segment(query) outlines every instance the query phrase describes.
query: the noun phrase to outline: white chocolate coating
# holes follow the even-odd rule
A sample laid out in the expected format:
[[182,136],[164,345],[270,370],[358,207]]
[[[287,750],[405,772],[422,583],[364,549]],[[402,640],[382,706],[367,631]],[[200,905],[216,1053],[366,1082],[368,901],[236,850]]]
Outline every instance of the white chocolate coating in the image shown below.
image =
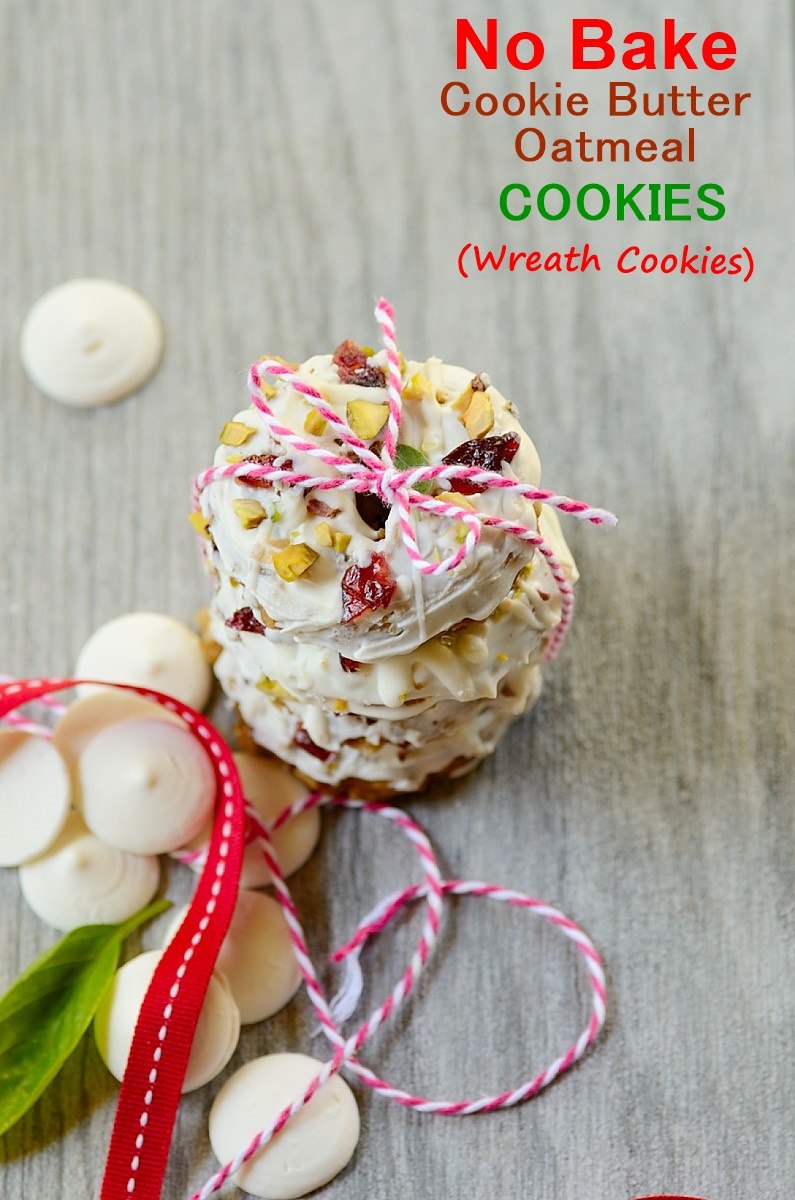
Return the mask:
[[[352,538],[343,555],[324,548],[309,570],[294,582],[284,582],[272,566],[273,551],[291,540],[318,548],[317,525],[327,518],[310,515],[301,489],[254,489],[229,479],[212,485],[203,492],[202,504],[222,572],[241,581],[280,629],[294,638],[329,645],[348,657],[367,662],[410,650],[465,618],[483,620],[508,593],[518,572],[534,556],[531,546],[485,529],[477,547],[457,569],[439,576],[421,576],[413,567],[401,540],[396,507],[390,512],[382,541],[359,517],[351,491],[322,492],[324,502],[340,510],[332,525]],[[472,371],[431,360],[407,363],[407,375],[421,372],[431,381],[433,396],[404,403],[401,441],[423,451],[434,464],[469,438],[453,404],[474,378]],[[398,587],[390,606],[343,624],[341,580],[348,566],[368,564],[374,552],[385,556]],[[343,415],[350,399],[385,403],[385,390],[341,384],[330,354],[313,357],[299,368],[299,375],[322,393],[328,405]],[[521,444],[512,464],[503,463],[503,475],[538,484],[541,470],[534,445],[517,421],[514,409],[495,388],[487,388],[495,416],[490,436],[515,432]],[[458,547],[455,521],[416,514],[414,527],[423,555],[450,554]],[[479,510],[537,528],[532,504],[503,490],[469,497]],[[276,395],[269,403],[279,419],[301,434],[311,403],[283,382],[276,382]],[[241,455],[283,453],[283,447],[274,442],[257,409],[252,406],[233,419],[256,430],[241,449]],[[231,504],[238,498],[258,499],[270,516],[254,529],[244,529]],[[288,451],[295,470],[331,476],[336,472],[312,456]],[[232,450],[222,444],[216,452],[215,465],[225,465]],[[331,426],[315,441],[336,450]]]
[[[241,779],[244,795],[265,821],[272,821],[294,802],[308,794],[307,787],[282,765],[261,755],[235,753],[234,757]],[[319,810],[311,809],[294,817],[271,836],[282,873],[287,878],[302,867],[312,854],[318,842],[321,824]],[[254,842],[245,847],[240,880],[240,888],[257,888],[272,884],[272,877],[258,844]],[[205,850],[209,842],[210,831],[208,827],[183,849]],[[201,872],[203,865],[201,859],[189,864],[194,871]]]
[[[183,623],[165,614],[146,612],[133,612],[118,617],[101,626],[87,641],[80,652],[75,669],[77,677],[141,686],[173,696],[196,709],[202,709],[208,701],[212,684],[212,676],[197,635]],[[81,688],[81,694],[89,694],[97,689]]]
[[[300,986],[301,976],[293,951],[288,928],[279,904],[269,896],[258,892],[242,890],[239,894],[232,920],[218,957],[216,967],[226,978],[239,1011],[242,1025],[254,1023],[270,1018],[290,1001]],[[177,912],[165,935],[164,946],[170,942],[182,923],[188,910],[187,905]]]
[[[436,705],[410,720],[368,722],[368,718],[331,714],[311,704],[296,705],[272,698],[245,684],[237,672],[234,660],[226,650],[215,663],[218,677],[258,743],[320,784],[336,787],[357,779],[399,792],[419,791],[431,776],[459,777],[491,753],[514,717],[526,711],[537,699],[541,690],[541,671],[537,663],[518,668],[505,678],[498,698],[461,704],[449,700]],[[302,727],[326,756],[322,758],[298,745],[295,739]]]
[[131,719],[110,726],[90,741],[78,761],[81,811],[86,823],[93,833],[111,845],[135,854],[157,854],[175,850],[196,835],[210,819],[215,793],[215,777],[207,756],[192,734],[185,729],[159,720]]
[[[250,1194],[268,1200],[295,1200],[328,1183],[347,1165],[356,1147],[360,1130],[359,1112],[352,1091],[339,1075],[332,1076],[287,1126],[233,1176],[235,1183]],[[269,1123],[288,1105],[301,1095],[323,1064],[305,1055],[281,1053],[268,1055],[245,1064],[224,1084],[211,1109],[209,1125],[211,1147],[219,1162],[226,1162],[245,1147],[258,1130]]]
[[[501,681],[516,667],[538,659],[538,652],[560,619],[560,595],[545,559],[539,556],[519,573],[510,594],[482,621],[465,620],[405,653],[360,664],[358,671],[344,670],[339,654],[329,646],[295,641],[267,628],[264,634],[234,630],[225,624],[241,606],[252,605],[252,597],[241,584],[233,588],[229,580],[219,579],[210,612],[212,639],[232,651],[241,676],[267,694],[280,695],[334,710],[344,705],[346,710],[363,716],[402,721],[441,700],[467,701],[497,697]],[[540,531],[558,556],[571,580],[576,580],[576,568],[563,538],[555,510],[544,509],[538,523]]]
[[[137,956],[126,963],[117,971],[112,984],[100,1003],[94,1021],[94,1032],[98,1053],[109,1070],[119,1082],[123,1079],[135,1028],[143,1000],[161,956],[161,951],[152,951]],[[213,972],[201,1010],[182,1088],[183,1094],[201,1087],[219,1074],[232,1056],[239,1040],[240,1026],[239,1014],[227,982],[220,973]]]
[[94,407],[115,402],[140,389],[157,367],[163,352],[163,329],[156,312],[144,297],[129,287],[105,279],[75,279],[51,289],[35,303],[25,321],[21,335],[20,350],[24,367],[34,384],[50,398],[73,406]]
[[25,900],[37,916],[55,929],[66,932],[83,925],[123,922],[147,904],[157,891],[160,875],[160,865],[157,857],[132,855],[107,845],[89,831],[78,813],[73,811],[56,841],[43,855],[20,867],[19,876],[20,886]]
[[67,767],[62,757],[47,738],[35,734],[6,729],[0,732],[0,866],[15,866],[32,859],[46,850],[57,838],[66,821],[70,805],[70,785]]

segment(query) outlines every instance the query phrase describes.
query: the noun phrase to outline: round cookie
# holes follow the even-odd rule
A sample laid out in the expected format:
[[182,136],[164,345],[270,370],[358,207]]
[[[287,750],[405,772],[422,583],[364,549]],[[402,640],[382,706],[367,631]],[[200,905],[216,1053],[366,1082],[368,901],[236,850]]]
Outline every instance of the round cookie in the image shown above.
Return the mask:
[[108,727],[89,742],[78,762],[80,804],[83,817],[90,830],[111,845],[136,854],[159,854],[177,849],[203,828],[211,815],[215,794],[215,775],[205,753],[189,730],[159,720],[130,719]]
[[[408,652],[366,663],[351,661],[325,645],[292,641],[267,630],[265,635],[231,629],[229,623],[242,603],[255,603],[244,586],[219,579],[210,609],[210,632],[215,643],[232,651],[239,669],[247,682],[269,695],[320,705],[334,712],[349,711],[366,717],[400,720],[415,716],[438,701],[450,699],[461,702],[495,697],[506,674],[532,659],[545,645],[560,619],[560,597],[546,561],[541,557],[520,571],[508,596],[482,621],[466,619]],[[563,538],[555,511],[544,508],[538,527],[557,555],[572,581],[577,572]]]
[[414,718],[375,721],[350,714],[334,714],[310,704],[296,704],[267,695],[244,681],[229,650],[224,650],[216,662],[216,671],[226,693],[235,702],[255,741],[321,787],[348,790],[358,783],[373,784],[384,794],[419,791],[431,778],[460,776],[473,768],[492,751],[514,718],[527,710],[541,694],[541,669],[536,661],[517,668],[506,676],[496,697],[462,704],[443,700]]
[[73,811],[56,841],[43,855],[19,867],[19,882],[25,900],[37,916],[55,929],[67,932],[84,925],[122,922],[136,913],[150,901],[157,890],[160,876],[160,863],[157,857],[128,854],[102,842],[89,831],[78,813]]
[[[77,677],[140,686],[175,697],[195,709],[202,709],[208,701],[212,684],[212,676],[197,635],[183,623],[165,614],[149,612],[133,612],[118,617],[101,626],[86,642],[79,654],[75,670]],[[81,688],[81,694],[88,694],[92,688]]]
[[[330,1078],[286,1127],[232,1176],[238,1187],[264,1200],[295,1200],[328,1183],[347,1165],[356,1147],[360,1130],[359,1112],[352,1091],[338,1074]],[[306,1055],[284,1053],[267,1055],[246,1064],[227,1080],[212,1105],[209,1124],[210,1140],[214,1154],[222,1163],[230,1160],[248,1144],[257,1131],[276,1118],[283,1109],[300,1096],[324,1064]]]
[[[375,529],[350,490],[306,494],[306,489],[285,489],[276,482],[265,487],[239,478],[217,481],[204,490],[201,501],[221,572],[242,582],[255,599],[254,617],[297,639],[328,645],[351,659],[368,662],[410,650],[464,618],[482,620],[508,593],[517,574],[533,557],[533,547],[485,528],[477,546],[457,569],[437,576],[416,574],[401,537],[396,505]],[[466,422],[477,375],[431,358],[424,363],[407,362],[405,374],[424,382],[404,403],[401,441],[436,465],[476,436]],[[227,423],[215,459],[216,467],[248,457],[265,458],[279,466],[288,460],[296,471],[331,477],[336,470],[310,455],[275,442],[259,410],[252,406]],[[493,386],[480,381],[477,403],[488,406],[487,436],[506,446],[508,458],[495,462],[504,475],[536,485],[541,477],[536,448],[518,423],[515,410]],[[318,355],[298,367],[299,377],[317,389],[330,407],[353,423],[352,406],[385,413],[386,393],[383,388],[345,382],[332,355]],[[414,513],[415,531],[423,557],[454,554],[460,544],[457,521]],[[460,504],[536,528],[533,504],[505,490],[464,496]],[[313,410],[311,402],[280,378],[268,402],[279,420],[302,435]],[[351,617],[350,595],[355,571],[372,573],[376,568],[380,579],[379,598]],[[311,436],[318,445],[337,451],[332,425]],[[382,354],[369,359],[371,370],[381,372]],[[283,553],[293,556],[283,564]]]
[[[112,984],[100,1003],[94,1021],[94,1036],[100,1056],[110,1072],[120,1082],[123,1078],[136,1024],[142,1003],[161,955],[160,950],[141,954],[125,963],[116,973]],[[228,985],[220,973],[213,972],[201,1010],[182,1087],[183,1094],[201,1087],[219,1074],[232,1056],[239,1040],[240,1018]]]
[[34,384],[50,398],[73,406],[94,407],[113,403],[140,389],[153,373],[163,354],[163,330],[156,312],[145,298],[132,289],[110,280],[88,278],[69,281],[50,290],[35,303],[25,321],[21,334],[20,351],[24,367]]
[[49,739],[40,735],[3,728],[0,732],[0,866],[16,866],[41,854],[57,837],[66,821],[70,805],[70,782],[66,764]]
[[[242,1024],[250,1024],[270,1018],[290,1001],[300,986],[301,976],[293,950],[289,930],[279,904],[269,896],[255,891],[240,890],[229,930],[222,944],[215,968],[223,973],[238,1007]],[[188,910],[186,905],[175,916],[164,937],[164,946],[170,942],[182,923]]]

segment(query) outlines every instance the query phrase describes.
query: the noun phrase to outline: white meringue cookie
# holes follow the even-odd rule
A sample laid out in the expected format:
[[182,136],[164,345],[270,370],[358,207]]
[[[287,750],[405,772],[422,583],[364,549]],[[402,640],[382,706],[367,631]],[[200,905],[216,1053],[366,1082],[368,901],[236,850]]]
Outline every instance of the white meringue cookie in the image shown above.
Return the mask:
[[159,884],[160,865],[157,857],[128,854],[102,842],[89,831],[78,813],[73,811],[56,841],[43,855],[20,867],[19,880],[24,898],[37,916],[55,929],[68,932],[82,925],[123,922],[142,908],[153,898]]
[[[84,645],[78,657],[75,671],[78,677],[141,686],[173,696],[196,709],[202,709],[207,702],[212,684],[212,676],[197,635],[183,623],[165,614],[149,612],[134,612],[117,617],[100,627]],[[96,689],[81,688],[81,694],[87,694]]]
[[[328,1183],[347,1165],[356,1147],[360,1130],[359,1112],[352,1091],[339,1075],[332,1076],[287,1126],[233,1176],[235,1183],[247,1192],[264,1200],[295,1200]],[[245,1147],[257,1131],[278,1116],[281,1111],[302,1094],[323,1064],[319,1061],[301,1054],[282,1053],[268,1055],[247,1063],[224,1084],[212,1106],[209,1122],[210,1143],[218,1160],[225,1163]]]
[[80,807],[86,823],[91,831],[111,845],[135,854],[156,854],[172,851],[193,837],[209,821],[215,794],[215,776],[205,753],[189,730],[158,720],[132,719],[112,725],[90,741],[78,761]]
[[0,731],[0,866],[16,866],[41,854],[57,837],[66,821],[70,805],[70,785],[67,767],[62,757],[47,738],[35,734],[8,729]]
[[[113,983],[101,1001],[94,1020],[94,1033],[98,1051],[109,1072],[122,1081],[140,1009],[162,952],[152,951],[137,956],[126,963],[116,973]],[[183,1094],[192,1091],[213,1079],[224,1067],[232,1056],[239,1040],[240,1024],[239,1014],[227,982],[220,973],[213,972],[200,1014],[182,1088]]]
[[163,349],[163,329],[157,314],[148,301],[133,289],[109,280],[88,278],[69,281],[50,290],[35,303],[25,321],[21,336],[20,351],[24,367],[34,384],[50,398],[75,406],[94,407],[115,402],[136,391],[151,377],[161,358]]
[[[268,895],[250,891],[240,891],[230,926],[221,948],[215,968],[222,972],[229,985],[244,1025],[264,1020],[275,1014],[291,1000],[300,986],[301,976],[293,951],[288,927],[279,904]],[[182,923],[188,910],[187,905],[177,913],[164,938],[164,947],[171,941]]]
[[[286,808],[300,798],[308,794],[309,789],[289,771],[278,762],[262,755],[235,753],[234,757],[241,779],[244,795],[265,821],[274,820]],[[287,878],[304,865],[314,851],[320,836],[320,815],[318,809],[312,809],[293,818],[273,834],[273,843],[283,875]],[[258,844],[254,842],[245,847],[240,882],[241,888],[256,888],[272,884],[272,877]],[[190,850],[205,850],[209,841],[209,828],[183,848]],[[202,859],[189,864],[194,871],[201,872],[203,865]]]

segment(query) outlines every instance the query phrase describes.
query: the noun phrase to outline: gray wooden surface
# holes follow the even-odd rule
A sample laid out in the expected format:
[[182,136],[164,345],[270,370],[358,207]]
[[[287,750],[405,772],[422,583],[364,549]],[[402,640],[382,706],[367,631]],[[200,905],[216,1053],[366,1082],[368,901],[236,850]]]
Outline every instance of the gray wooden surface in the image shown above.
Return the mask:
[[[410,805],[433,833],[449,873],[503,882],[557,902],[591,932],[608,961],[611,1009],[607,1033],[579,1069],[532,1104],[502,1115],[454,1121],[418,1116],[362,1094],[363,1137],[351,1168],[328,1189],[328,1197],[472,1196],[473,1200],[617,1200],[663,1190],[722,1200],[785,1200],[795,1177],[793,821],[793,270],[792,38],[785,0],[672,0],[663,11],[697,29],[728,28],[740,44],[738,67],[706,85],[755,93],[744,120],[701,122],[695,168],[522,167],[511,151],[515,124],[507,119],[455,121],[440,114],[437,92],[453,74],[454,3],[293,0],[138,0],[4,1],[0,6],[0,351],[1,669],[15,673],[64,672],[95,625],[127,609],[156,608],[189,619],[206,595],[186,517],[189,477],[209,460],[220,423],[242,403],[245,366],[264,351],[299,358],[347,338],[373,339],[372,302],[382,292],[395,300],[403,348],[484,369],[519,404],[554,486],[616,509],[622,521],[615,533],[569,527],[583,575],[576,628],[538,706],[476,775]],[[587,996],[572,953],[550,930],[497,906],[462,901],[447,916],[441,950],[417,1001],[367,1048],[366,1061],[407,1086],[453,1099],[522,1079],[563,1049],[586,1015]],[[163,314],[168,344],[162,368],[144,393],[104,412],[69,412],[40,397],[24,379],[16,346],[26,308],[50,285],[81,274],[109,275],[141,288]],[[44,1099],[0,1144],[0,1197],[86,1198],[97,1195],[116,1091],[88,1044]],[[507,226],[495,204],[503,182],[608,179],[721,181],[729,209],[719,226],[618,226],[614,223]],[[752,247],[758,270],[749,286],[722,279],[521,276],[459,280],[453,259],[463,241],[563,248],[586,238],[609,259],[620,245]],[[379,824],[347,816],[327,821],[321,851],[296,884],[317,950],[326,950],[384,890],[414,875],[408,851]],[[184,1101],[164,1196],[178,1200],[213,1169],[205,1129],[213,1086]],[[0,876],[0,986],[53,940],[21,903],[13,871]],[[549,38],[549,81],[564,80],[562,31],[582,6],[497,0],[466,12],[499,15],[508,31],[528,24]],[[307,1010],[300,1002],[267,1027],[246,1032],[230,1070],[261,1050],[312,1048]],[[367,955],[373,1001],[387,988],[417,927],[411,922]],[[598,9],[621,29],[660,26],[660,5],[603,0]],[[190,881],[173,871],[169,894],[184,897]],[[671,137],[684,122],[656,122]]]

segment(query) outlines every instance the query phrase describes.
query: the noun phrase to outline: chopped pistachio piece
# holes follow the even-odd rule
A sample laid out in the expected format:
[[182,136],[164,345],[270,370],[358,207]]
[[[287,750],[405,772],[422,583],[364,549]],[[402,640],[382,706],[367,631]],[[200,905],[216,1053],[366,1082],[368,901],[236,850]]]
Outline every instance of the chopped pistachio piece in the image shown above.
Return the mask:
[[327,426],[327,422],[316,409],[311,408],[307,414],[304,423],[304,431],[311,435],[319,436],[324,432]]
[[332,548],[339,553],[343,553],[347,548],[351,540],[351,535],[333,529],[331,525],[327,522],[320,522],[315,528],[315,533],[317,542],[320,546]]
[[241,422],[231,421],[225,424],[220,435],[220,440],[221,444],[231,446],[239,446],[245,444],[256,432],[255,428],[247,425]]
[[200,510],[195,510],[187,516],[191,524],[198,533],[207,540],[211,540],[209,530],[209,521]]
[[273,555],[273,565],[278,575],[286,582],[293,582],[306,572],[318,558],[318,553],[306,544],[302,543],[295,543],[279,551]]
[[264,693],[276,698],[290,700],[295,699],[280,683],[266,676],[262,676],[255,685],[257,689]]
[[472,439],[484,437],[494,426],[494,413],[492,403],[486,392],[475,392],[472,397],[472,401],[459,418]]
[[421,401],[425,399],[429,399],[433,396],[433,392],[430,382],[427,377],[420,372],[416,372],[408,381],[403,390],[402,395],[403,399],[411,401]]
[[475,511],[475,507],[467,497],[458,492],[452,491],[448,492],[441,492],[435,498],[444,502]]
[[331,527],[328,522],[320,522],[315,528],[315,535],[317,544],[323,547],[332,547],[332,532]]
[[267,517],[267,512],[259,501],[252,499],[234,499],[232,503],[232,508],[244,529],[252,529],[258,527]]
[[388,404],[380,403],[371,403],[365,400],[357,399],[348,402],[346,408],[347,422],[351,429],[357,436],[366,441],[374,439],[386,423],[389,412]]
[[466,387],[456,398],[452,403],[451,407],[460,414],[464,413],[471,403],[474,395],[472,387],[470,382]]

